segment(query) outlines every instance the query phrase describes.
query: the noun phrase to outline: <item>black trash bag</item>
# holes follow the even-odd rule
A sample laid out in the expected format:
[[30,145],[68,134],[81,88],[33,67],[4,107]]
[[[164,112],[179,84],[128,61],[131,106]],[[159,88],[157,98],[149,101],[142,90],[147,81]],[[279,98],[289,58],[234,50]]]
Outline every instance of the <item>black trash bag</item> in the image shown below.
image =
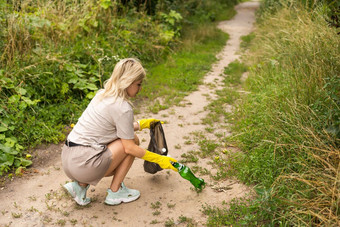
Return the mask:
[[[168,153],[168,149],[166,141],[164,132],[160,121],[156,122],[152,122],[150,125],[150,141],[148,146],[148,150],[155,153],[166,156]],[[152,162],[146,161],[144,161],[144,170],[149,173],[154,174],[163,169],[157,164]]]

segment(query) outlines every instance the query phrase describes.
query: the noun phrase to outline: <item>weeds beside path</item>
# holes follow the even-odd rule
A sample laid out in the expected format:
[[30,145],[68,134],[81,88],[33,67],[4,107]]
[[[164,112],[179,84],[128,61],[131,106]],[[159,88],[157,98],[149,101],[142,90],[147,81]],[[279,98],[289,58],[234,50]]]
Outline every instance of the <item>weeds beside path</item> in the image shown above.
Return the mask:
[[[224,49],[218,56],[218,62],[212,67],[212,71],[206,75],[204,82],[197,90],[185,98],[180,105],[161,111],[156,115],[148,113],[140,113],[135,119],[152,117],[161,119],[165,122],[164,126],[170,155],[191,167],[195,172],[207,182],[207,186],[201,193],[197,193],[191,189],[191,185],[180,177],[177,173],[164,170],[154,175],[146,174],[143,169],[143,160],[137,158],[124,183],[129,187],[138,189],[141,193],[141,198],[134,202],[111,207],[104,205],[105,192],[111,179],[109,178],[103,180],[95,187],[90,187],[88,196],[92,197],[93,202],[88,206],[80,207],[61,189],[61,185],[68,180],[61,168],[60,155],[56,156],[51,165],[37,169],[35,174],[15,181],[0,191],[1,207],[0,226],[47,226],[51,225],[70,226],[166,226],[183,225],[200,226],[205,225],[207,217],[202,214],[202,205],[221,206],[223,202],[227,203],[233,199],[244,196],[250,191],[247,187],[241,184],[237,180],[221,177],[218,166],[219,157],[225,155],[224,150],[236,150],[234,148],[222,143],[222,138],[229,135],[227,123],[223,120],[208,124],[205,120],[210,113],[206,107],[216,98],[216,91],[223,88],[223,69],[239,57],[237,53],[240,43],[240,37],[246,35],[252,31],[252,25],[255,19],[254,12],[258,6],[259,2],[249,2],[240,4],[236,8],[238,13],[232,20],[223,22],[218,27],[230,34],[230,39]],[[142,142],[141,147],[147,147],[149,135],[147,131],[143,131],[138,133]],[[223,104],[224,111],[228,112],[232,107],[227,104]],[[60,147],[55,152],[60,154]]]

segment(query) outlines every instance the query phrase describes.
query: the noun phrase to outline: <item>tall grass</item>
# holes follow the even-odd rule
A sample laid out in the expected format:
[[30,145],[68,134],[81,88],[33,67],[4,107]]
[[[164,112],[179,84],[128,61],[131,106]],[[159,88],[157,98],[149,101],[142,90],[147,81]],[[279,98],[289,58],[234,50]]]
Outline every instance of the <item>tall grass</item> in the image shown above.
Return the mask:
[[[252,67],[246,86],[249,93],[241,103],[235,116],[237,120],[234,129],[236,131],[234,139],[238,141],[245,152],[241,162],[235,166],[239,172],[239,177],[244,181],[250,184],[256,183],[270,193],[270,197],[276,200],[271,210],[271,221],[267,223],[300,226],[336,226],[340,224],[339,218],[340,192],[340,152],[339,148],[340,140],[340,93],[340,59],[339,50],[340,42],[336,29],[329,26],[322,7],[311,11],[298,7],[293,6],[278,10],[275,14],[264,15],[256,31],[248,62]],[[261,218],[261,212],[269,212],[259,208],[257,217]]]

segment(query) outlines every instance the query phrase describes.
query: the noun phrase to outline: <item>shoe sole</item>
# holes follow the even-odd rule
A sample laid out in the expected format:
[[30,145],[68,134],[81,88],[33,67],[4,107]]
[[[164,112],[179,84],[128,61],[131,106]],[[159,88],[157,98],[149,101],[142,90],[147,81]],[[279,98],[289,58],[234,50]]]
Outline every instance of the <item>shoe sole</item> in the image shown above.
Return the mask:
[[79,205],[84,206],[88,205],[91,201],[85,203],[80,200],[76,197],[74,199],[77,203]]
[[141,196],[139,195],[137,196],[127,198],[123,198],[112,200],[113,199],[108,200],[108,199],[105,200],[105,204],[110,205],[118,205],[122,203],[122,202],[125,203],[131,202],[136,200]]

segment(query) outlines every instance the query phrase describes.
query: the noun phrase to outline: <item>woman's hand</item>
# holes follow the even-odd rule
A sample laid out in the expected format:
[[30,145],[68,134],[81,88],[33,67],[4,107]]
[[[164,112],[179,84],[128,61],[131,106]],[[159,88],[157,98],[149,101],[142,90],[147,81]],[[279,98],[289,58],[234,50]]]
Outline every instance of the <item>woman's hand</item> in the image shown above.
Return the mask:
[[[142,119],[138,121],[139,126],[139,130],[142,130],[146,128],[150,128],[150,124],[153,122],[159,122],[160,120],[152,118],[148,118],[150,119]],[[160,122],[163,123],[165,122]]]
[[163,169],[171,169],[177,172],[179,171],[173,166],[171,162],[177,162],[177,160],[171,157],[161,155],[151,152],[147,150],[145,150],[145,155],[142,157],[141,158],[147,161],[156,163]]

